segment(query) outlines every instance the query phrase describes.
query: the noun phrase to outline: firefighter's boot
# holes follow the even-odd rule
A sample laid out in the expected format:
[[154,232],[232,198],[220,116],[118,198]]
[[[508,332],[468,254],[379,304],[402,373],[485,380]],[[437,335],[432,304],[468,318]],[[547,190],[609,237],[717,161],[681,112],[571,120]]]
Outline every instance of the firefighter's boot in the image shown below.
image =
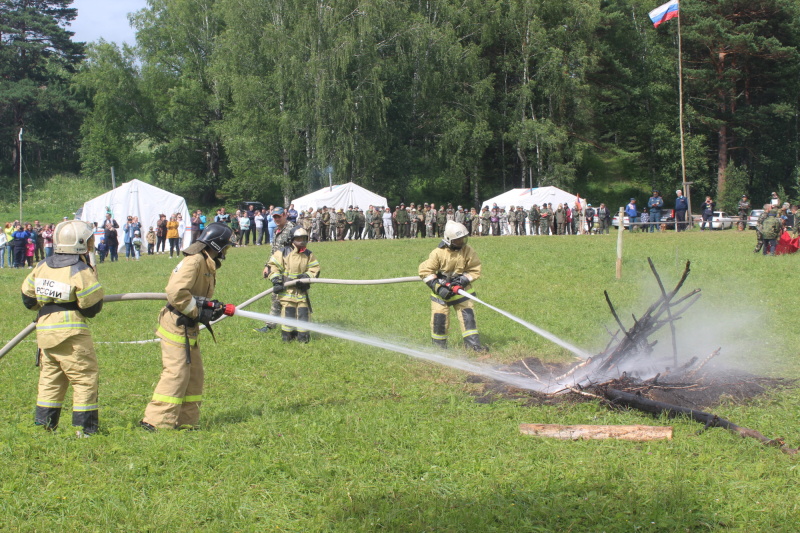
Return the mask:
[[282,341],[285,342],[291,342],[293,339],[293,334],[294,332],[289,331],[285,331],[281,330],[282,337]]
[[464,344],[466,348],[472,350],[476,352],[484,352],[488,351],[486,347],[482,346],[480,342],[480,338],[479,334],[474,334],[463,338]]
[[99,424],[99,419],[98,412],[96,409],[89,411],[74,411],[72,425],[78,427],[83,427],[83,435],[91,435],[97,433]]
[[447,349],[447,339],[437,339],[433,338],[432,341],[433,345],[439,348],[443,349]]
[[35,425],[42,426],[49,431],[53,431],[57,429],[61,413],[61,407],[45,407],[37,406],[35,416]]
[[309,332],[297,332],[297,341],[300,343],[307,344],[310,340],[310,336]]

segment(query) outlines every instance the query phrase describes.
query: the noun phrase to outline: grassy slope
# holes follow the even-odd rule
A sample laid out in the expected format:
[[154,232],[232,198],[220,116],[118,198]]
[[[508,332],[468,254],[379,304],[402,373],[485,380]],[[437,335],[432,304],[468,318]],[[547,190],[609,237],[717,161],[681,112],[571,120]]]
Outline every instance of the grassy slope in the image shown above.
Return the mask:
[[[595,404],[528,408],[507,400],[488,405],[474,403],[462,373],[387,352],[317,335],[306,349],[281,344],[279,334],[257,335],[247,319],[231,319],[215,327],[219,344],[203,334],[207,382],[201,432],[147,434],[135,428],[161,371],[158,345],[98,344],[103,342],[151,338],[159,305],[151,303],[109,304],[92,325],[101,364],[102,435],[88,440],[74,439],[68,430],[52,436],[31,427],[37,375],[32,365],[34,342],[26,341],[0,362],[0,417],[0,509],[5,529],[20,530],[164,531],[205,529],[219,531],[628,531],[791,528],[800,516],[795,496],[798,485],[794,459],[717,429],[697,437],[697,423],[657,421],[640,414],[611,412]],[[795,353],[798,338],[787,295],[797,294],[796,257],[763,258],[752,254],[753,233],[729,232],[626,236],[624,280],[614,280],[614,237],[487,238],[471,240],[483,260],[485,278],[477,284],[479,296],[586,348],[602,348],[612,323],[601,292],[607,288],[623,317],[641,312],[657,293],[645,259],[652,256],[668,286],[676,281],[687,258],[694,262],[687,288],[702,287],[704,295],[691,316],[681,323],[683,354],[703,356],[718,345],[740,363],[758,361],[764,373],[799,377]],[[429,314],[425,287],[418,283],[375,287],[314,286],[315,321],[335,324],[412,344],[427,345]],[[413,275],[434,241],[327,243],[314,245],[326,277],[355,279]],[[518,434],[519,422],[614,424],[673,423],[676,437],[672,442],[645,443],[545,441]],[[722,416],[800,446],[794,417],[800,404],[800,391],[774,392],[745,406],[726,404],[716,410]],[[488,309],[478,309],[479,326],[497,361],[510,361],[527,354],[564,360],[568,354]],[[103,264],[99,273],[108,293],[162,291],[174,260],[158,255],[135,263]],[[234,249],[219,275],[218,298],[237,303],[266,288],[260,276],[264,248]],[[5,305],[0,335],[6,341],[30,321],[17,296],[25,271],[0,270],[0,299]],[[729,325],[721,333],[702,332],[698,326]],[[266,302],[250,308],[266,312]]]

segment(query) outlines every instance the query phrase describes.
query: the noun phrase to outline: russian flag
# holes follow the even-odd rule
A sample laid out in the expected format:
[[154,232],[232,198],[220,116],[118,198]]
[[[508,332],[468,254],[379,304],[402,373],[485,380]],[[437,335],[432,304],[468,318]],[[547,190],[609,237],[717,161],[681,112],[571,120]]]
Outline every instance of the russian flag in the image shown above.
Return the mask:
[[649,16],[655,27],[657,27],[663,22],[679,17],[679,4],[678,0],[670,0],[670,1],[649,12]]

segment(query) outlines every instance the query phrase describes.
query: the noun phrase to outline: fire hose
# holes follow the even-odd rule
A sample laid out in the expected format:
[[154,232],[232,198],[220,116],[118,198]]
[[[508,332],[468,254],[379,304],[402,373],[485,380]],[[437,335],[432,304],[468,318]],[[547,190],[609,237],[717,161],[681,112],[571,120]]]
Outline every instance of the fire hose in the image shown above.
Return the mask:
[[[590,357],[589,354],[549,332],[479,299],[463,290],[459,289],[458,294],[473,300],[518,323],[545,338],[566,349],[579,357],[586,359]],[[421,281],[418,276],[394,278],[367,280],[352,280],[317,278],[287,281],[284,286],[288,287],[294,285],[299,281],[305,283],[340,284],[345,285],[377,285]],[[104,296],[104,302],[134,301],[149,300],[167,300],[166,293],[124,293]],[[229,305],[229,312],[211,324],[215,324],[230,316],[237,314],[247,318],[255,318],[254,314],[247,315],[239,312],[249,305],[272,293],[274,288],[269,288],[235,307]],[[0,359],[35,330],[36,322],[32,322],[6,344],[0,351]],[[259,314],[261,320],[280,323],[279,317]]]

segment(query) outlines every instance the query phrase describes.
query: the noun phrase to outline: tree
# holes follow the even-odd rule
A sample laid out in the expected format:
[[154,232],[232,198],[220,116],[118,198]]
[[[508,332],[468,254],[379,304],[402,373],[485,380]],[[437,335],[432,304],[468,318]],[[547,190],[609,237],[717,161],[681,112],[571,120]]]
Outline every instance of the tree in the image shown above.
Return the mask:
[[73,0],[4,0],[0,5],[0,140],[0,170],[18,171],[20,166],[18,134],[21,127],[25,129],[26,152],[33,154],[39,168],[74,168],[77,132],[80,121],[80,106],[69,90],[70,77],[83,58],[83,44],[71,41],[73,34],[62,27],[76,18],[76,9],[69,7]]

